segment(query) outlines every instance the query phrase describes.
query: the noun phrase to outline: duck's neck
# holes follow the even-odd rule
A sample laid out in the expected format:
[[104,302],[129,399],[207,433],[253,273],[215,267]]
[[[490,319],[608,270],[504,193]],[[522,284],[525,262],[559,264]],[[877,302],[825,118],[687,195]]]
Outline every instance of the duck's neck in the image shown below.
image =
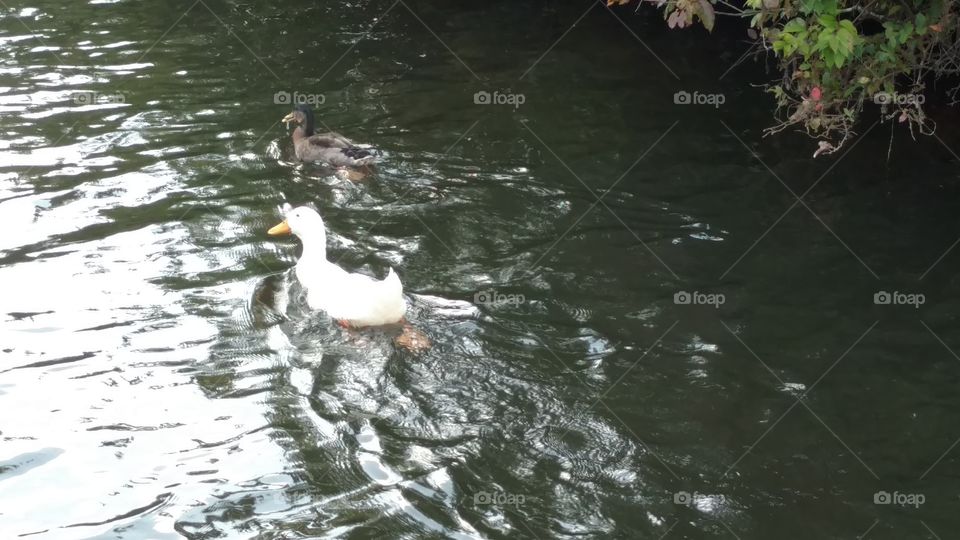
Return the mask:
[[308,137],[314,135],[315,131],[315,121],[313,111],[308,108],[305,112],[305,121],[303,125],[304,135]]
[[302,126],[297,126],[294,130],[292,134],[292,140],[296,143],[305,138],[310,136],[312,134],[307,132],[307,130]]
[[318,264],[326,261],[326,237],[324,228],[320,228],[319,230],[311,232],[309,236],[305,237],[301,237],[303,247],[303,251],[299,262],[310,264]]

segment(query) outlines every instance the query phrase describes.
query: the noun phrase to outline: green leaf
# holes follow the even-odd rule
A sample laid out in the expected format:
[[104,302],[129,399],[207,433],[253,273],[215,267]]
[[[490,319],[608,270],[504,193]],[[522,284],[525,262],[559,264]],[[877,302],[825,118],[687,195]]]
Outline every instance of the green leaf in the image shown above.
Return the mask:
[[913,33],[914,29],[912,22],[907,22],[903,27],[900,32],[900,43],[906,43],[910,38]]
[[889,22],[884,22],[883,24],[884,30],[884,34],[888,41],[894,41],[896,37],[896,31],[893,23]]
[[838,34],[836,33],[830,35],[829,41],[831,48],[837,53],[841,53],[844,49],[842,42]]
[[821,54],[827,66],[833,65],[834,59],[834,52],[830,49],[824,49]]
[[853,54],[854,45],[857,36],[844,29],[840,29],[837,34],[837,40],[842,50],[849,56]]
[[815,47],[815,50],[819,51],[823,51],[830,48],[830,39],[832,34],[826,31],[819,33]]
[[788,57],[792,55],[796,50],[796,45],[788,42],[784,42],[782,49],[784,57]]
[[797,33],[801,31],[806,29],[806,21],[801,18],[796,18],[789,21],[784,25],[783,32],[788,33]]

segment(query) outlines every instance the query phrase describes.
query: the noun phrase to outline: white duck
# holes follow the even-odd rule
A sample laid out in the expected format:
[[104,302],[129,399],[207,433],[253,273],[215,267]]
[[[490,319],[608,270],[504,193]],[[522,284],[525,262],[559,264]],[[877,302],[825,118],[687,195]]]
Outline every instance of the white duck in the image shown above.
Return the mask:
[[327,260],[325,225],[320,215],[311,208],[303,206],[294,209],[285,204],[281,210],[286,220],[268,230],[269,235],[276,236],[290,234],[296,235],[303,242],[303,252],[296,265],[295,271],[298,279],[307,292],[307,302],[311,309],[324,311],[342,325],[353,327],[376,326],[403,322],[406,305],[402,292],[402,283],[391,267],[386,278],[380,281],[362,274],[350,273]]

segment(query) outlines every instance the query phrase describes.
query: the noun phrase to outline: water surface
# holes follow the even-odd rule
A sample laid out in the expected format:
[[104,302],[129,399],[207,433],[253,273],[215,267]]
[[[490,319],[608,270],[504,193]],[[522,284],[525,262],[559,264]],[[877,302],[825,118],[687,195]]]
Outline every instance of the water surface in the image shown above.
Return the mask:
[[[760,65],[733,66],[745,49],[738,37],[667,31],[659,17],[607,12],[601,5],[360,3],[199,1],[70,3],[30,0],[4,6],[0,33],[0,536],[40,538],[713,538],[942,538],[956,526],[960,358],[956,355],[957,171],[958,134],[946,120],[935,138],[914,143],[899,129],[888,161],[889,125],[864,124],[850,154],[812,161],[813,141],[796,134],[764,139],[771,103],[754,84],[769,78]],[[347,332],[306,308],[288,270],[296,260],[298,244],[266,237],[283,201],[317,206],[327,221],[331,256],[350,269],[381,276],[392,265],[405,280],[412,322],[433,340],[433,349],[419,355],[396,349],[389,331]],[[323,123],[383,151],[377,174],[358,184],[293,160],[277,92],[315,96]],[[724,94],[721,107],[674,104],[678,91]],[[880,291],[925,295],[923,305],[876,305]],[[497,93],[521,105],[475,104],[477,92]]]

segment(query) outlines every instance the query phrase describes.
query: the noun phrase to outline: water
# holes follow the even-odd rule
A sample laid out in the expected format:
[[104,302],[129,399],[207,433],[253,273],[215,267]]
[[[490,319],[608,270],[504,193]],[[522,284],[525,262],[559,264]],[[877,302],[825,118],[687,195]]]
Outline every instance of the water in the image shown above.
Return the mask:
[[[845,157],[810,161],[814,142],[795,134],[762,140],[771,104],[752,84],[769,77],[755,64],[728,70],[744,50],[739,37],[666,31],[658,17],[623,14],[627,27],[600,6],[497,3],[474,6],[397,3],[87,2],[8,2],[0,19],[0,318],[0,536],[42,538],[525,538],[867,538],[945,537],[955,525],[960,361],[955,334],[957,241],[956,130],[943,120],[937,137],[913,143],[899,127],[888,163],[889,125],[873,128]],[[409,293],[411,321],[434,341],[432,349],[420,355],[395,348],[389,331],[348,332],[307,311],[289,274],[298,245],[266,237],[283,201],[314,204],[328,221],[330,252],[345,267],[382,276],[388,265],[397,268]],[[275,93],[322,94],[321,121],[384,152],[377,175],[358,184],[294,161]],[[673,104],[680,90],[725,94],[722,107]],[[873,304],[879,291],[925,295],[921,306]],[[520,106],[473,103],[479,91],[523,96]],[[685,291],[693,302],[724,301],[718,306],[675,303]]]

